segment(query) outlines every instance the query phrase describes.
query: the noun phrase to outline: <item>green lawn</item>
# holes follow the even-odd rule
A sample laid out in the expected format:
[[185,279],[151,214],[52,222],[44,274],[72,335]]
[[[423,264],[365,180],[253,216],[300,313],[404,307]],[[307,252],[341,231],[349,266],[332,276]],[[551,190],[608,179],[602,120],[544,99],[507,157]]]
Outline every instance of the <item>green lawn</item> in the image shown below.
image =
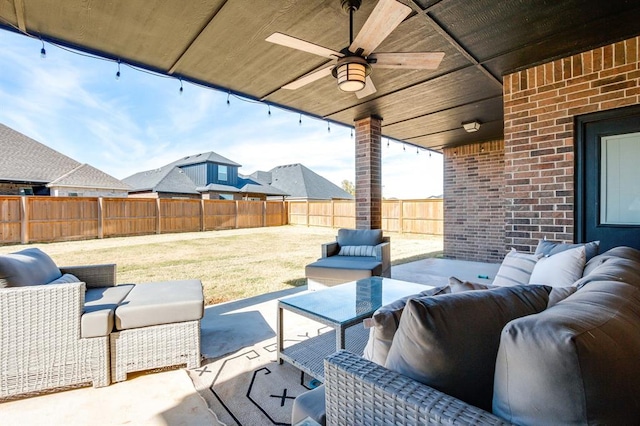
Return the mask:
[[[8,253],[28,247],[39,247],[53,258],[58,265],[77,265],[101,263],[117,263],[118,283],[137,282],[193,278],[202,280],[207,305],[275,291],[306,284],[304,276],[304,266],[320,257],[320,247],[322,243],[335,240],[336,229],[294,226],[172,234],[41,244],[6,246],[0,247],[0,253]],[[441,255],[443,238],[410,234],[385,234],[391,237],[392,265]]]

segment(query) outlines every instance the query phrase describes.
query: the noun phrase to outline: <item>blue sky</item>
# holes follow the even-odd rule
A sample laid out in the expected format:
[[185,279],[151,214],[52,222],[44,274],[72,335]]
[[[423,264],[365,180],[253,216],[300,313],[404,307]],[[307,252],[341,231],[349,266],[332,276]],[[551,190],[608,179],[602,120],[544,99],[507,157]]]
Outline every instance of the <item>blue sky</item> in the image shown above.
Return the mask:
[[[179,93],[180,83],[177,79],[148,74],[121,64],[121,78],[115,79],[118,64],[69,52],[45,42],[46,58],[40,59],[41,40],[0,30],[0,122],[80,162],[90,164],[118,178],[123,178],[140,171],[156,168],[187,155],[213,151],[241,164],[240,173],[249,174],[257,170],[265,171],[279,165],[301,163],[338,185],[345,179],[355,181],[355,144],[350,128],[336,125],[327,130],[327,122],[304,116],[300,126],[298,114],[272,107],[269,117],[267,104],[246,102],[232,96],[227,106],[227,94],[185,83],[183,93]],[[442,156],[422,150],[417,155],[415,147],[391,141],[387,148],[387,139],[383,138],[382,163],[383,197],[420,198],[442,194]]]

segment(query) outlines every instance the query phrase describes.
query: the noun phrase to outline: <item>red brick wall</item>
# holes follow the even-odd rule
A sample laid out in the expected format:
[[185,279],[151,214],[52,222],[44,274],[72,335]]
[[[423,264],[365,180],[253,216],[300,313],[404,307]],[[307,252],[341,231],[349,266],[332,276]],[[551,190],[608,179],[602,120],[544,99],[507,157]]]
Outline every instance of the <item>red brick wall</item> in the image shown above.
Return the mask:
[[357,121],[355,126],[356,132],[355,156],[356,176],[356,229],[382,229],[382,200],[381,177],[381,119],[374,117],[369,117]]
[[538,239],[544,237],[557,240],[573,241],[574,223],[574,120],[576,116],[640,103],[640,37],[631,39],[505,76],[504,83],[505,145],[505,186],[504,195],[506,210],[505,246],[527,251],[535,249]]
[[502,194],[504,183],[504,141],[495,141],[444,149],[444,249],[445,257],[490,262],[500,262],[504,256],[504,218],[505,212]]
[[[574,229],[574,117],[584,114],[640,104],[640,37],[628,40],[504,76],[504,108],[505,130],[504,149],[496,142],[445,149],[444,188],[444,249],[445,257],[483,261],[500,261],[510,246],[523,251],[533,251],[540,237],[573,242]],[[499,199],[493,198],[496,192],[501,195]]]

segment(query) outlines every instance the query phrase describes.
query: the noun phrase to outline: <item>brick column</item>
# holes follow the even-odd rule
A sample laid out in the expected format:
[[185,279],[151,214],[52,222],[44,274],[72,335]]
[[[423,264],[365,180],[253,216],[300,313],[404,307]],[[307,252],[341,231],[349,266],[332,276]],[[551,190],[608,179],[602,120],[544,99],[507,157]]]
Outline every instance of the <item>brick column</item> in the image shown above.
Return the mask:
[[381,152],[381,118],[373,116],[355,121],[356,137],[355,152],[356,182],[356,229],[381,229],[382,221]]

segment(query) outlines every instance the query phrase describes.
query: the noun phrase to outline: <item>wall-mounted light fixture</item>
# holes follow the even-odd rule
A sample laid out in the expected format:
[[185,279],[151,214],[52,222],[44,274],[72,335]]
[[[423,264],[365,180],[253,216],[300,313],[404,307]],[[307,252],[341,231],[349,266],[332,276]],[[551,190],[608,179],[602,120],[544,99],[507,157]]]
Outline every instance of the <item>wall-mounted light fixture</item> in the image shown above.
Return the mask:
[[478,121],[474,121],[470,122],[466,122],[462,123],[462,125],[465,130],[466,131],[470,133],[478,131],[481,125],[482,124]]

